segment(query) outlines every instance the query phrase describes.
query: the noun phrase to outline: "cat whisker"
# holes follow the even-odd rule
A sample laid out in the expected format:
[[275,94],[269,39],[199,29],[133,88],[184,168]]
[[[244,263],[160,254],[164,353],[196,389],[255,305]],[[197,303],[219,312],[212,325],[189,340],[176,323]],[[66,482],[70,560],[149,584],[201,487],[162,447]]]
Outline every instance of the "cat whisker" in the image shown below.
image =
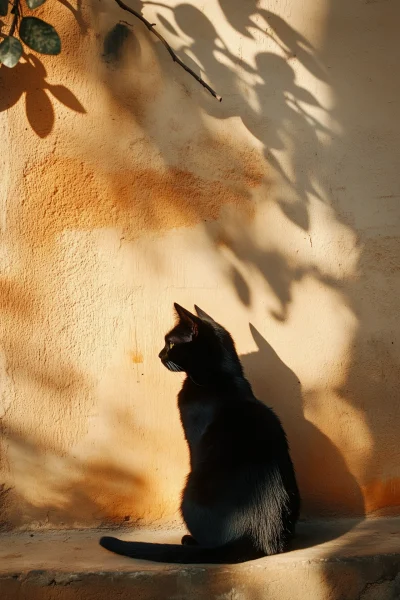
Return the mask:
[[181,371],[181,368],[177,364],[172,361],[167,361],[165,364],[166,366],[170,371],[177,372]]

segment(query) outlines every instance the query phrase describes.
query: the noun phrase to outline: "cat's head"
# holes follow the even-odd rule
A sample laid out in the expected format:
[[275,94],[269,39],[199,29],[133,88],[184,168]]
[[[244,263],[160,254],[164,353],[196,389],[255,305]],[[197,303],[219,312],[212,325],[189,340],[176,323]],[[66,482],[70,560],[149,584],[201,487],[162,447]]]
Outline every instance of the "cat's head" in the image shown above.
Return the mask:
[[183,371],[202,380],[207,379],[224,371],[234,372],[242,369],[235,349],[234,343],[229,333],[211,317],[195,305],[196,316],[175,302],[174,307],[179,320],[174,328],[165,336],[165,346],[158,355],[165,367],[172,371]]

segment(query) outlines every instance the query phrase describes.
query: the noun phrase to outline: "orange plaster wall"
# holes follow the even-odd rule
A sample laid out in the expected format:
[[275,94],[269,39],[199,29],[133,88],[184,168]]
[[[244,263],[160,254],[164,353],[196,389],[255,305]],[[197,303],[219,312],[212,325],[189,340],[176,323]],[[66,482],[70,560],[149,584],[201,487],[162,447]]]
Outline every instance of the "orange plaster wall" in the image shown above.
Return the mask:
[[102,0],[77,11],[75,5],[44,5],[36,13],[57,26],[64,48],[59,58],[31,55],[13,70],[0,69],[2,148],[0,282],[1,389],[0,418],[0,520],[4,527],[58,527],[171,522],[178,518],[179,495],[189,463],[174,399],[182,380],[162,369],[156,355],[173,320],[172,303],[199,304],[231,331],[257,395],[275,408],[286,426],[302,492],[304,515],[398,514],[400,505],[399,468],[399,363],[400,329],[398,324],[400,215],[398,182],[399,128],[395,100],[399,92],[395,54],[399,8],[395,0],[382,4],[360,3],[351,7],[343,0],[272,2],[171,2],[168,9],[147,5],[143,10],[193,68],[198,69],[224,99],[218,103],[169,58],[163,47],[136,20],[117,60],[104,56],[104,36],[121,19],[129,19],[112,0]]

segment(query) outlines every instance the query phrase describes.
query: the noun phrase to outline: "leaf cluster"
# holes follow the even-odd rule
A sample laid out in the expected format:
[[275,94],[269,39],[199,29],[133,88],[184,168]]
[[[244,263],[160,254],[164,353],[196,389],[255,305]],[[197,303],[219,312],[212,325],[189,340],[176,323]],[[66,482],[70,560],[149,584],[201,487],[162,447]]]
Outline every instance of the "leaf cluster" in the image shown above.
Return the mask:
[[33,11],[43,4],[47,0],[23,0],[16,0],[10,5],[9,0],[0,0],[0,17],[6,17],[12,14],[12,20],[9,32],[0,44],[0,63],[7,67],[12,68],[17,65],[23,53],[23,43],[31,49],[41,54],[56,55],[61,52],[61,41],[57,32],[53,26],[46,22],[34,16],[24,14],[26,9]]

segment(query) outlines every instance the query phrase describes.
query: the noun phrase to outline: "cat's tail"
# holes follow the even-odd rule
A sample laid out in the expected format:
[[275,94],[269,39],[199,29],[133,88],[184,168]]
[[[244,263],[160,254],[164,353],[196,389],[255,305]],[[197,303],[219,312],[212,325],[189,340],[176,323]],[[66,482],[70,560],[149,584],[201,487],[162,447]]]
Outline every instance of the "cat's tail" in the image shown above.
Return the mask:
[[252,544],[247,541],[241,540],[236,540],[225,545],[217,547],[205,547],[193,545],[158,544],[139,542],[133,542],[123,541],[113,537],[104,536],[100,540],[100,545],[108,550],[121,555],[133,558],[165,563],[198,564],[231,564],[249,561],[264,556],[265,554],[256,549]]

